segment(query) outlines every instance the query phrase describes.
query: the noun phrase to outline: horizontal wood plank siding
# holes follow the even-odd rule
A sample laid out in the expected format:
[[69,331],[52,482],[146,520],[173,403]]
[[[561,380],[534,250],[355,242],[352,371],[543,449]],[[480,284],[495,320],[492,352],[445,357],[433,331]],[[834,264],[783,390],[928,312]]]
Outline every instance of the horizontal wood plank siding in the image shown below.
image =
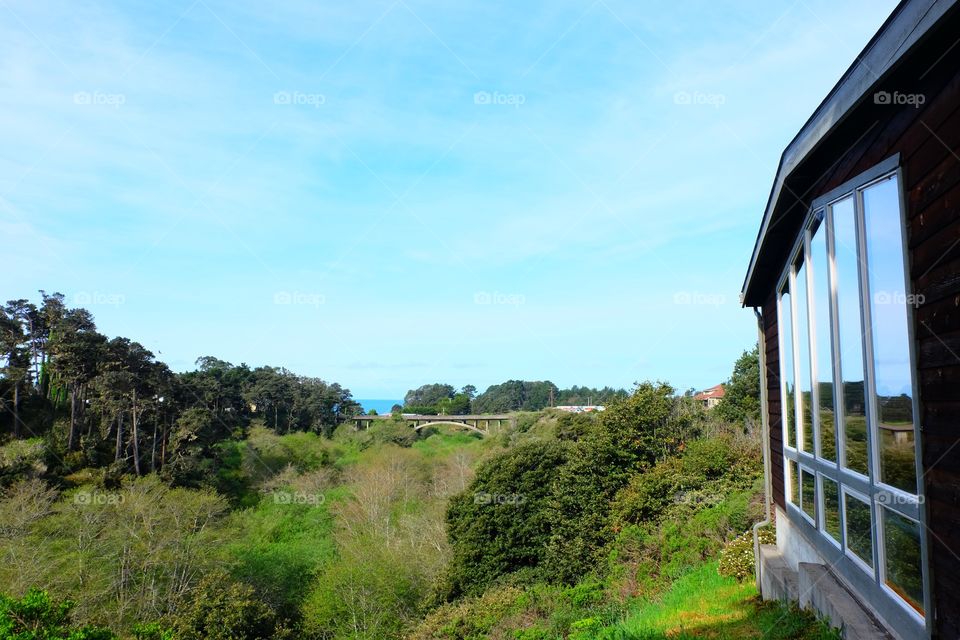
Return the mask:
[[763,360],[766,370],[767,414],[769,429],[769,442],[771,474],[771,497],[774,503],[785,510],[785,495],[783,451],[779,351],[779,342],[775,294],[771,294],[761,310],[764,333],[765,349]]

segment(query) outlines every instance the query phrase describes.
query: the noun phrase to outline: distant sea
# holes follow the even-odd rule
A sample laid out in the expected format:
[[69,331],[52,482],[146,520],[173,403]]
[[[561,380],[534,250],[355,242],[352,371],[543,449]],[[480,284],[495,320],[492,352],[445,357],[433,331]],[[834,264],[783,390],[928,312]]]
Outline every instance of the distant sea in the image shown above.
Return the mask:
[[403,405],[403,400],[391,399],[355,399],[363,408],[365,412],[369,412],[369,410],[374,409],[379,414],[389,414],[392,407],[396,404]]

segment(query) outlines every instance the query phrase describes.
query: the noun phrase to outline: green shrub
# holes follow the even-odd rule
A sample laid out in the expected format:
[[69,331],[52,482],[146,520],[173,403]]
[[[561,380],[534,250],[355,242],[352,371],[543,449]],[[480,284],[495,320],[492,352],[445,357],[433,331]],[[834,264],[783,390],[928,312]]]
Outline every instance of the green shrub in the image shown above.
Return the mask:
[[24,440],[13,440],[0,447],[0,488],[7,486],[20,479],[35,477],[39,477],[47,471],[46,459],[47,451],[43,438],[32,438]]
[[248,585],[232,582],[226,575],[215,572],[207,576],[201,583],[191,605],[180,617],[177,624],[177,634],[180,640],[269,640],[289,637],[289,632],[280,626],[272,609],[262,602]]
[[411,447],[420,437],[420,433],[414,429],[403,420],[389,419],[375,422],[368,430],[373,442],[379,444],[394,444],[404,447]]
[[[721,551],[719,556],[718,573],[723,576],[732,577],[741,581],[754,577],[755,567],[755,562],[753,542],[753,534],[752,530],[744,533],[727,543]],[[758,536],[760,544],[776,544],[776,531],[771,527],[763,527],[758,530]]]
[[[316,576],[319,567],[333,557],[335,552],[332,539],[333,519],[325,504],[306,503],[299,498],[324,498],[323,493],[318,496],[285,491],[264,498],[256,507],[236,512],[231,516],[227,530],[231,542],[224,547],[224,554],[231,574],[234,578],[252,586],[260,599],[285,618],[295,618],[298,614],[300,602]],[[276,496],[290,498],[289,502],[275,500]]]
[[571,446],[557,442],[533,442],[518,446],[482,464],[468,489],[450,499],[447,513],[448,535],[453,553],[442,597],[454,598],[464,595],[477,595],[497,579],[520,570],[537,570],[542,561],[551,533],[547,510],[553,479],[570,458]]
[[153,622],[154,623],[138,624],[134,625],[132,630],[135,640],[178,640],[174,629],[165,627],[159,623]]
[[364,544],[357,544],[358,551],[341,557],[322,572],[307,595],[302,607],[302,627],[309,637],[330,638],[397,638],[403,629],[413,620],[428,588],[428,582],[422,581],[416,559],[378,545],[379,540],[371,540]]
[[481,640],[491,637],[494,628],[505,623],[509,625],[512,619],[523,611],[529,605],[529,598],[523,590],[517,587],[505,586],[488,590],[480,596],[461,600],[455,603],[442,605],[425,617],[409,636],[409,640]]
[[116,636],[106,628],[90,626],[74,627],[70,620],[70,612],[73,607],[72,601],[54,602],[46,591],[32,588],[20,599],[10,598],[0,593],[0,637],[4,640],[115,640]]

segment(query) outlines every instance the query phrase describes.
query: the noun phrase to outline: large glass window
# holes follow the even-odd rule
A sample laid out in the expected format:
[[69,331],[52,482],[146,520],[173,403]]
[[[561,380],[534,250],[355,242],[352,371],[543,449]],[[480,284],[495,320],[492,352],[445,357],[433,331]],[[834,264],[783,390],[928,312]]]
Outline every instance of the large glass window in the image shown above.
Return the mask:
[[823,484],[823,511],[824,529],[838,544],[842,539],[840,520],[840,507],[839,488],[837,482],[826,477],[820,477]]
[[840,549],[839,561],[851,563],[872,577],[878,592],[898,601],[904,609],[923,615],[925,595],[923,558],[925,549],[917,472],[916,381],[912,358],[911,312],[915,301],[907,288],[900,189],[897,174],[878,171],[815,203],[778,289],[786,471],[789,478],[789,516],[799,515]]
[[[810,265],[812,285],[810,300],[811,312],[811,332],[814,343],[815,367],[816,414],[820,451],[819,455],[827,460],[836,461],[836,447],[834,405],[834,374],[832,350],[829,268],[826,224],[819,223],[812,233],[810,243],[811,260]],[[817,214],[822,221],[825,213],[821,211]]]
[[781,366],[783,419],[785,443],[788,447],[796,448],[795,379],[793,352],[793,331],[791,299],[789,288],[789,282],[787,282],[781,293],[779,318],[781,346],[780,356]]
[[788,459],[786,464],[789,488],[788,498],[792,504],[799,505],[799,488],[798,465],[792,460]]
[[868,566],[873,568],[873,534],[874,530],[871,505],[849,493],[844,494],[846,533],[845,537],[847,549]]
[[905,287],[903,240],[897,179],[892,177],[863,190],[864,225],[866,236],[873,356],[873,387],[877,416],[880,481],[911,493],[917,492],[913,405],[912,374],[908,320],[908,302],[913,302]]
[[813,436],[811,402],[812,393],[807,288],[807,275],[805,266],[802,262],[796,267],[795,278],[795,293],[794,304],[796,311],[796,348],[795,353],[798,364],[797,395],[799,439],[800,450],[813,453]]
[[816,504],[816,481],[814,473],[802,467],[800,468],[800,477],[801,505],[802,509],[809,517],[815,521],[817,517]]
[[844,443],[843,465],[866,476],[868,472],[868,455],[862,320],[860,302],[861,298],[858,275],[857,230],[853,195],[849,196],[831,206],[831,216],[834,232],[834,265],[837,317],[837,332],[839,339],[837,354],[841,376],[842,392],[840,418],[841,432]]
[[919,523],[882,507],[883,517],[885,572],[885,583],[919,612],[923,613],[923,589],[921,555],[921,532]]

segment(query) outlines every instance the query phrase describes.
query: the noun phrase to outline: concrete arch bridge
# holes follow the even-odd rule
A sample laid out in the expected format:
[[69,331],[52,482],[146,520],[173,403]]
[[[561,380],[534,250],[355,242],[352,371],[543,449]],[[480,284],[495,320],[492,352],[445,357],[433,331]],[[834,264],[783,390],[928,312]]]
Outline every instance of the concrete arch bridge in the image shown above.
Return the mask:
[[[433,426],[451,426],[462,427],[485,436],[498,432],[504,425],[515,426],[516,417],[508,414],[443,415],[402,414],[402,420],[416,431]],[[364,415],[350,417],[345,420],[353,423],[355,430],[364,430],[376,421],[390,420],[394,417],[390,415]]]

